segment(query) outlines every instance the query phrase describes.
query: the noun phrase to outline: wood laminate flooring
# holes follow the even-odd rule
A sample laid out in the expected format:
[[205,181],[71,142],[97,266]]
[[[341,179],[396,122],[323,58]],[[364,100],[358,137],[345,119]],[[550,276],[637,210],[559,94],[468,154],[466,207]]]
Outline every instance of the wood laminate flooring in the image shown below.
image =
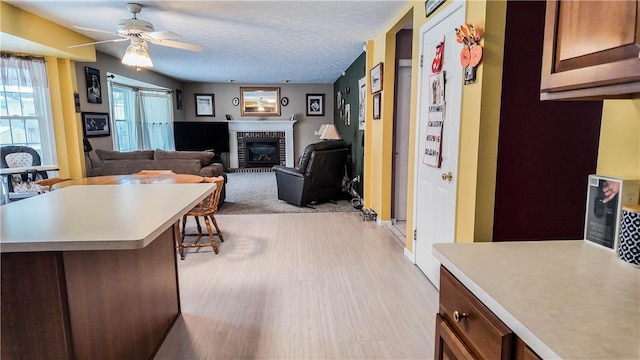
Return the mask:
[[438,310],[438,292],[416,266],[406,259],[402,248],[386,229],[373,222],[363,221],[358,213],[317,213],[310,214],[218,215],[217,219],[225,238],[225,243],[218,243],[220,254],[214,255],[210,248],[188,249],[185,261],[178,260],[182,315],[171,330],[154,359],[433,359],[435,314]]

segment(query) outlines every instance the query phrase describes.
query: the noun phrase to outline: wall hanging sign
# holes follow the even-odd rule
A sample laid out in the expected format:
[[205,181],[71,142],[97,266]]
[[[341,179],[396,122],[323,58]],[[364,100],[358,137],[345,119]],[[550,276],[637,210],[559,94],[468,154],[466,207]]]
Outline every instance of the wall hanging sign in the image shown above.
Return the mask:
[[445,93],[444,88],[445,84],[444,71],[429,77],[430,86],[429,87],[429,94],[428,120],[427,124],[425,148],[423,158],[423,163],[427,165],[439,168],[441,167],[441,155],[443,128],[445,116]]
[[464,46],[461,52],[460,57],[461,65],[463,66],[465,75],[465,84],[471,84],[476,82],[476,73],[477,67],[481,61],[483,52],[483,50],[480,44],[480,31],[471,24],[467,23],[456,28],[456,41],[465,45]]

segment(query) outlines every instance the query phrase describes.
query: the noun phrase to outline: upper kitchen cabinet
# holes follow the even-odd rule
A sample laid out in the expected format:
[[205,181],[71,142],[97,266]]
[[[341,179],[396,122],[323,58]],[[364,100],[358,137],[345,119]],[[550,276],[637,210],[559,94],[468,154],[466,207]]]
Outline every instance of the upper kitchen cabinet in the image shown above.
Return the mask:
[[637,96],[640,92],[640,8],[638,0],[616,1],[591,1],[547,0],[546,9],[544,43],[541,82],[541,100],[562,99],[595,99],[618,98]]

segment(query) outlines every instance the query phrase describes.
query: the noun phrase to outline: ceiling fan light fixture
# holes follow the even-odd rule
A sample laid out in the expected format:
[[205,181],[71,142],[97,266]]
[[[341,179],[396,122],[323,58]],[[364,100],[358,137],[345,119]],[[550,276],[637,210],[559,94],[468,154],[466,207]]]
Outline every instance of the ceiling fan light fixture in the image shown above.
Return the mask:
[[154,66],[147,51],[143,43],[136,44],[132,43],[127,48],[121,62],[125,65],[140,68],[150,68]]

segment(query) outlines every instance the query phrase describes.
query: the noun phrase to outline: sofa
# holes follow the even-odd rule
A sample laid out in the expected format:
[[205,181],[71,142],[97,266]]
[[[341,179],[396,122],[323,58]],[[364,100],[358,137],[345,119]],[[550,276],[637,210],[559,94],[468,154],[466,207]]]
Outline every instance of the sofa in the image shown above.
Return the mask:
[[[90,176],[112,175],[124,175],[136,173],[142,170],[170,170],[178,174],[186,174],[199,175],[205,177],[210,177],[223,176],[226,184],[227,178],[225,173],[223,164],[219,163],[213,163],[214,152],[208,151],[167,151],[158,149],[154,150],[144,150],[128,152],[111,151],[109,150],[95,149],[95,154],[99,161],[92,161],[92,168],[90,172]],[[225,198],[226,191],[223,187],[219,205],[223,203]]]
[[307,206],[309,203],[340,199],[342,195],[342,182],[346,175],[346,170],[350,169],[351,153],[349,146],[343,140],[327,140],[307,146],[299,160],[297,169],[278,165],[271,167],[276,175],[278,198],[296,206]]

